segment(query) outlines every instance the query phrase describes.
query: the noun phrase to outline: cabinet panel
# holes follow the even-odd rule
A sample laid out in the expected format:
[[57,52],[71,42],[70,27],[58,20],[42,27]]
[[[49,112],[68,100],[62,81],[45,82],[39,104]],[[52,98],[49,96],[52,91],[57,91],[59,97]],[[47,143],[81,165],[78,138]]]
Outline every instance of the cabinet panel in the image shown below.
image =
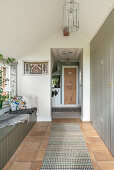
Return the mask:
[[[91,55],[90,62],[90,112],[91,110],[90,119],[92,124],[93,124],[94,118],[93,119],[94,113],[93,114],[94,106],[94,102],[93,99],[94,101],[93,95],[94,97],[94,92],[93,81],[94,83],[93,76],[94,78],[93,73],[94,73],[93,68],[93,64],[94,66],[93,60],[94,54],[92,50],[91,50],[91,54],[89,55]],[[92,49],[92,47],[90,48]]]
[[110,35],[107,35],[104,40],[104,47],[103,51],[104,57],[104,83],[103,98],[103,133],[102,137],[106,145],[110,148],[110,132],[111,110],[111,95],[112,87],[110,86],[111,80],[110,71],[111,73],[110,66],[110,52],[111,42]]
[[102,50],[102,46],[98,49],[97,54],[97,78],[96,82],[97,86],[96,85],[97,91],[96,89],[97,93],[96,91],[97,95],[97,100],[96,98],[97,104],[96,103],[97,110],[97,130],[100,136],[101,134],[102,136],[103,121],[103,87],[104,79],[103,75],[104,61],[104,54],[103,56],[101,52]]
[[92,122],[94,127],[96,128],[96,120],[97,122],[96,117],[97,119],[96,112],[96,54],[94,50],[91,54],[91,120]]
[[113,155],[114,157],[114,30],[111,35],[111,65],[110,63],[111,67],[112,72],[111,70],[112,85],[112,89],[111,98],[112,98],[111,105],[111,138],[110,136],[111,140],[111,143],[110,148]]
[[113,10],[97,34],[91,42],[91,70],[91,120],[93,125],[101,137],[108,148],[109,148],[113,155],[114,155],[114,21],[114,10]]

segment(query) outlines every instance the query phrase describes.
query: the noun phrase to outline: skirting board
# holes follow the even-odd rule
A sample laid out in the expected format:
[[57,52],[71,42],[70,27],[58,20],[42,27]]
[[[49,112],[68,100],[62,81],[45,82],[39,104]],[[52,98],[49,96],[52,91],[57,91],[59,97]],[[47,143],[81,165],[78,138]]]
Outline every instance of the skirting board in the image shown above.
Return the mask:
[[37,117],[37,122],[51,122],[52,120],[52,118],[50,117],[45,118],[47,117]]
[[82,122],[90,122],[90,118],[82,118]]

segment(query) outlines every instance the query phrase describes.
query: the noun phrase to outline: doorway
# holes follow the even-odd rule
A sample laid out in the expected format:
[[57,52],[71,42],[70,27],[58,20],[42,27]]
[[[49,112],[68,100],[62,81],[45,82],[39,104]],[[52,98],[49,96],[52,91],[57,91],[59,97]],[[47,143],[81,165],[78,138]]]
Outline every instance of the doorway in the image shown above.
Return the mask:
[[55,115],[54,119],[57,115],[57,118],[80,118],[82,113],[81,114],[82,102],[83,86],[82,88],[83,80],[83,49],[78,49],[72,48],[74,49],[69,48],[63,49],[59,48],[53,49],[51,49],[51,71],[52,69],[51,81],[52,103],[51,101],[52,113],[52,117]]

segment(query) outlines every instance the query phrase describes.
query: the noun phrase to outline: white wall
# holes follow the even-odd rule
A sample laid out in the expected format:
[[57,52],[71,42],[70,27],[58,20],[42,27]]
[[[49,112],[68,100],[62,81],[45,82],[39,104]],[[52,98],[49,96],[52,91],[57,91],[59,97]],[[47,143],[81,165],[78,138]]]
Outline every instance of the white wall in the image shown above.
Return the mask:
[[[83,120],[85,121],[89,121],[90,119],[90,43],[79,31],[74,33],[73,33],[68,37],[63,37],[61,32],[59,32],[54,35],[40,45],[39,45],[27,54],[22,58],[18,60],[18,95],[37,95],[39,98],[39,102],[40,114],[38,120],[40,121],[44,120],[45,121],[51,120],[51,85],[50,87],[51,81],[51,48],[83,48],[83,72],[84,70],[83,79]],[[49,71],[49,75],[31,76],[27,76],[23,75],[22,71],[23,69],[23,60],[40,61],[45,60],[49,60],[49,67],[50,67]]]

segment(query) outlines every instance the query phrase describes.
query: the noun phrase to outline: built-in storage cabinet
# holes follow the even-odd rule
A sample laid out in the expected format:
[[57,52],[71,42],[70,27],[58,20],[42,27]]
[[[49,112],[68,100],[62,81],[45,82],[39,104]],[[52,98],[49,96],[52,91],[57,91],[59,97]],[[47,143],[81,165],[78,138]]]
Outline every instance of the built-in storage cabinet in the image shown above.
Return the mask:
[[110,150],[113,155],[114,155],[114,22],[111,21],[114,21],[114,10],[113,10],[101,28],[91,42],[91,121],[94,127],[97,131],[103,140],[106,145]]

